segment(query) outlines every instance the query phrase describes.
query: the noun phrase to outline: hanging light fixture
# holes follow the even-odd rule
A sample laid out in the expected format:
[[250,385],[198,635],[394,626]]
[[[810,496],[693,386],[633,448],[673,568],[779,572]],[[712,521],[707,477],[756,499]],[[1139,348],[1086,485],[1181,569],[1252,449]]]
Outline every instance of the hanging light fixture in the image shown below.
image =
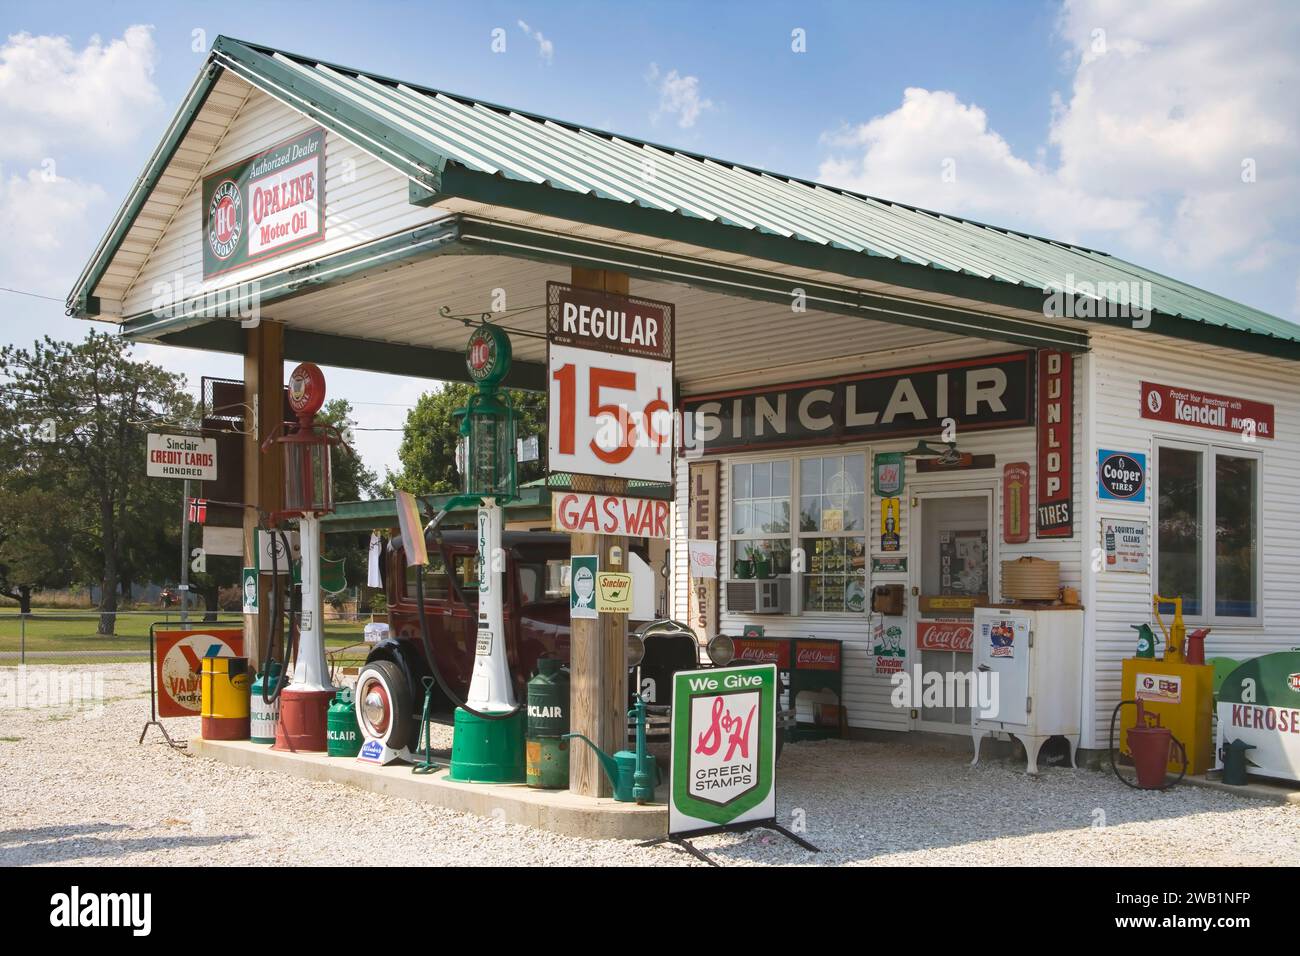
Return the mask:
[[903,454],[907,457],[936,459],[940,465],[950,465],[958,463],[964,455],[958,449],[956,442],[947,442],[942,446],[937,447],[924,439],[919,439],[917,445]]

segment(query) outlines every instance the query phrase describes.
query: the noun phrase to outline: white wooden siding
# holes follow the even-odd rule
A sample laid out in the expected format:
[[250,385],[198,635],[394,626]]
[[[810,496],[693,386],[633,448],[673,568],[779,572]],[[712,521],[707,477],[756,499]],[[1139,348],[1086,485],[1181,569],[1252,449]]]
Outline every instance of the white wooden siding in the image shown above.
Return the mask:
[[[1275,406],[1277,438],[1242,446],[1261,453],[1262,505],[1260,525],[1263,626],[1214,625],[1206,643],[1206,655],[1247,658],[1300,645],[1300,443],[1300,371],[1294,364],[1219,348],[1186,344],[1136,331],[1099,329],[1093,332],[1090,389],[1096,408],[1089,448],[1085,501],[1092,513],[1084,543],[1085,555],[1100,544],[1100,519],[1107,517],[1142,520],[1151,524],[1153,550],[1155,486],[1149,487],[1145,504],[1096,500],[1095,458],[1099,448],[1147,454],[1148,470],[1153,472],[1156,437],[1229,446],[1240,441],[1234,434],[1146,420],[1140,416],[1140,382],[1145,380],[1264,401]],[[1151,620],[1152,580],[1150,574],[1096,573],[1085,624],[1091,643],[1092,687],[1085,686],[1085,709],[1091,701],[1094,712],[1085,714],[1083,747],[1105,747],[1110,713],[1120,697],[1121,660],[1132,655],[1136,636],[1129,626]]]
[[[202,176],[194,183],[141,271],[123,297],[124,314],[129,315],[150,309],[157,294],[154,284],[169,283],[173,289],[181,276],[187,293],[222,288],[390,235],[445,215],[443,210],[409,205],[406,177],[328,131],[325,146],[325,240],[218,276],[205,283],[202,276]],[[260,91],[254,89],[205,164],[203,176],[235,163],[319,125]]]
[[[906,482],[900,514],[900,556],[908,556],[911,563],[909,499],[919,486],[927,490],[993,488],[993,520],[990,534],[993,586],[997,583],[1000,561],[1031,555],[1061,562],[1062,583],[1078,587],[1081,577],[1080,524],[1073,539],[1039,540],[1033,537],[1023,545],[1001,544],[1001,468],[1009,462],[1026,461],[1031,469],[1030,502],[1031,515],[1036,504],[1036,431],[1032,427],[957,434],[960,450],[997,456],[995,469],[918,477],[913,459],[907,461]],[[870,623],[866,615],[811,613],[799,615],[750,615],[728,612],[722,585],[721,633],[739,635],[747,623],[763,625],[770,636],[835,638],[844,642],[843,699],[850,727],[909,730],[908,710],[892,707],[890,678],[875,676],[871,654]],[[718,456],[721,463],[720,487],[721,537],[718,562],[723,586],[730,570],[730,463],[864,450],[867,455],[867,485],[870,489],[870,457],[872,453],[907,450],[915,445],[917,438]],[[673,610],[678,619],[687,619],[686,523],[688,481],[684,464],[678,468],[676,541],[673,564]],[[896,356],[883,359],[865,370],[1013,351],[1005,345],[967,340],[906,357],[901,363]],[[869,498],[868,554],[877,553],[880,533],[879,498]],[[908,582],[907,573],[868,575],[868,593],[875,584]],[[1085,472],[1081,454],[1076,454],[1074,472],[1076,509]],[[1082,409],[1076,400],[1074,422],[1075,449],[1082,448]],[[763,384],[751,378],[718,388]],[[915,664],[916,653],[910,649],[907,666]],[[1076,358],[1076,391],[1081,370]],[[909,629],[906,639],[911,649],[914,639]]]

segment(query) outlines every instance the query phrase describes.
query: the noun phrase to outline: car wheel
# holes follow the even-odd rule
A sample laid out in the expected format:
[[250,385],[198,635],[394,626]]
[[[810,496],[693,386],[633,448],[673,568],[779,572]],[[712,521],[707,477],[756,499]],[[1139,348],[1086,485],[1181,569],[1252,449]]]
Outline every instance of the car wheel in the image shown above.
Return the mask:
[[364,739],[378,741],[392,750],[400,750],[407,746],[412,722],[411,692],[400,669],[390,661],[381,660],[365,664],[358,677],[355,708],[359,726]]

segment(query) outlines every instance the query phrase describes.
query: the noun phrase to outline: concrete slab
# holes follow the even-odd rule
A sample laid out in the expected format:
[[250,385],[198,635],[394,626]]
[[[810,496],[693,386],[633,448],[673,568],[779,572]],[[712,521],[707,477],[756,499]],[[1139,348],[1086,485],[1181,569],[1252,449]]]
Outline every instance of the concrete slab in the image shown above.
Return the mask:
[[1252,778],[1244,785],[1232,785],[1222,782],[1220,771],[1210,771],[1206,774],[1199,776],[1188,776],[1185,781],[1191,785],[1233,794],[1243,797],[1287,804],[1300,805],[1300,791],[1294,789],[1295,782],[1275,780],[1269,778]]
[[382,767],[346,758],[272,751],[269,746],[245,741],[213,741],[191,737],[188,747],[192,753],[229,764],[282,772],[310,780],[329,781],[412,800],[428,802],[451,809],[589,839],[656,839],[667,834],[668,810],[664,804],[641,806],[608,798],[587,798],[564,791],[540,791],[520,785],[469,784],[448,780],[446,769],[425,775],[412,774],[410,765],[397,763]]

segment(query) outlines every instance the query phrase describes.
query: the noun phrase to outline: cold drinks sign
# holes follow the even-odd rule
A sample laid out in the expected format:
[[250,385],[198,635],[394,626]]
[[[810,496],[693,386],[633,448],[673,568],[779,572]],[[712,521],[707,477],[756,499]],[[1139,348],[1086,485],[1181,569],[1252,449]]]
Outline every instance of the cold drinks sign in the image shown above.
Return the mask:
[[674,675],[671,721],[672,757],[669,833],[675,835],[737,823],[775,819],[776,665],[768,664],[680,672]]
[[324,239],[324,169],[325,131],[319,127],[203,178],[203,272],[205,279]]

